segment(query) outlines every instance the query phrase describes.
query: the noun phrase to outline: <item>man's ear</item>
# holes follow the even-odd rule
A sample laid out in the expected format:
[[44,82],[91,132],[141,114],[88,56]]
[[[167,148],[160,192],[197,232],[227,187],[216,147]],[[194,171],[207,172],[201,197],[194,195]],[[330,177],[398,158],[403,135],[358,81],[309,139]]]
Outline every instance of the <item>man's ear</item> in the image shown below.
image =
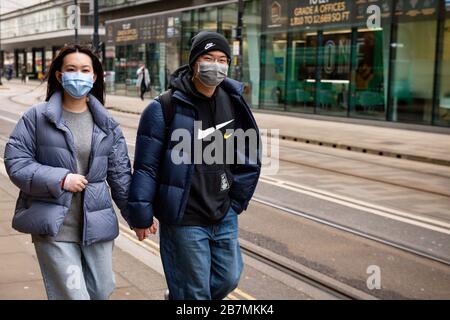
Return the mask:
[[192,73],[194,77],[197,75],[198,71],[198,61],[195,61],[192,65]]

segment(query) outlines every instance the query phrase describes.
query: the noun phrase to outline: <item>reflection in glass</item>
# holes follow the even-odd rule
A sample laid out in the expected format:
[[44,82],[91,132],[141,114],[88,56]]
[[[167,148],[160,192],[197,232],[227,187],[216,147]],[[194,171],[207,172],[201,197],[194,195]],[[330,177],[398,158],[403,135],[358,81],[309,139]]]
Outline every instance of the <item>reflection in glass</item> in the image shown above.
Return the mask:
[[245,96],[246,100],[251,103],[252,108],[259,106],[260,79],[261,79],[260,62],[261,35],[259,31],[261,28],[261,1],[254,0],[245,3],[245,13],[243,19],[243,79],[242,79],[246,85]]
[[317,33],[309,33],[295,32],[292,36],[291,46],[288,52],[288,56],[290,60],[288,64],[289,65],[287,87],[287,105],[289,111],[307,112],[311,113],[314,112],[315,102],[315,89],[317,42]]
[[355,63],[353,100],[351,103],[351,113],[359,117],[378,119],[385,119],[387,102],[387,89],[388,73],[384,70],[388,70],[389,56],[389,28],[384,28],[380,30],[359,30],[357,35],[356,54],[356,59]]
[[319,85],[317,86],[318,90],[317,113],[333,115],[346,115],[348,107],[348,94],[350,79],[350,61],[351,39],[351,34],[350,30],[335,30],[337,31],[324,32],[323,36],[322,43],[319,47],[319,56],[321,64],[321,75]]
[[262,53],[262,67],[264,76],[261,82],[261,100],[260,102],[264,107],[272,109],[284,109],[285,95],[286,65],[286,60],[287,44],[286,33],[280,33],[276,34],[267,34],[265,43],[267,48]]
[[436,20],[423,21],[400,22],[397,27],[397,41],[390,44],[394,52],[394,73],[393,80],[391,84],[391,88],[393,99],[392,103],[391,118],[393,121],[418,123],[423,124],[431,124],[432,107],[433,97],[433,74],[435,59],[436,35]]
[[[450,19],[446,19],[444,27],[442,58],[440,69],[440,81],[439,96],[437,100],[438,104],[436,107],[436,118],[435,120],[438,125],[450,126]],[[450,13],[450,3],[448,9]]]

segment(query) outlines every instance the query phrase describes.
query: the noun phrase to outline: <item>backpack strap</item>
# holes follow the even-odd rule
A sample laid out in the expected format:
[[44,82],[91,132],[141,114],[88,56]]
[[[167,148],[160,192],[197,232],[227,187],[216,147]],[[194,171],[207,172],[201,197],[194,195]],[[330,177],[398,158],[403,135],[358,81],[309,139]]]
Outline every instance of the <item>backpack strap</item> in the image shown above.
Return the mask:
[[172,103],[172,93],[173,95],[172,89],[169,89],[161,94],[159,98],[160,98],[160,103],[162,108],[166,129],[167,132],[170,127],[170,126],[175,114],[175,108],[173,104]]

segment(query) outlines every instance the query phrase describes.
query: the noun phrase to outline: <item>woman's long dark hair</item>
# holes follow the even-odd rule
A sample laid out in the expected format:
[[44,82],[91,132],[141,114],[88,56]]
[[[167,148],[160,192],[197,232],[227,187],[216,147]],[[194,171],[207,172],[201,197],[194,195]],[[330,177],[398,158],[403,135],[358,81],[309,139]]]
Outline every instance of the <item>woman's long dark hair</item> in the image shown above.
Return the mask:
[[78,52],[83,53],[87,55],[91,58],[92,62],[93,70],[96,76],[96,80],[93,85],[93,87],[89,93],[93,95],[104,105],[105,97],[104,74],[102,65],[99,59],[91,48],[91,47],[86,45],[70,44],[66,44],[60,51],[56,57],[52,62],[48,72],[46,76],[47,82],[47,90],[46,101],[48,101],[53,94],[57,91],[62,91],[64,90],[61,84],[56,77],[56,71],[62,72],[61,68],[62,68],[64,57],[72,53]]

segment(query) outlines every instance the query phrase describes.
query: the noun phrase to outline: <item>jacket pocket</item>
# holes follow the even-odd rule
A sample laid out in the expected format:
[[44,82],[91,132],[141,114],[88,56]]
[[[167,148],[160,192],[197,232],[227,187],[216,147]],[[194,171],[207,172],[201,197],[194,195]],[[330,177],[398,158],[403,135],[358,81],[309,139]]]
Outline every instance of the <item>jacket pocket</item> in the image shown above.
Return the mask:
[[12,221],[12,227],[19,232],[31,234],[56,236],[68,210],[69,209],[59,204],[35,200],[26,200],[26,205],[22,207],[17,208]]
[[112,202],[111,197],[108,186],[105,180],[99,182],[95,182],[88,184],[84,192],[84,202],[87,210],[91,212],[99,210],[112,209]]

